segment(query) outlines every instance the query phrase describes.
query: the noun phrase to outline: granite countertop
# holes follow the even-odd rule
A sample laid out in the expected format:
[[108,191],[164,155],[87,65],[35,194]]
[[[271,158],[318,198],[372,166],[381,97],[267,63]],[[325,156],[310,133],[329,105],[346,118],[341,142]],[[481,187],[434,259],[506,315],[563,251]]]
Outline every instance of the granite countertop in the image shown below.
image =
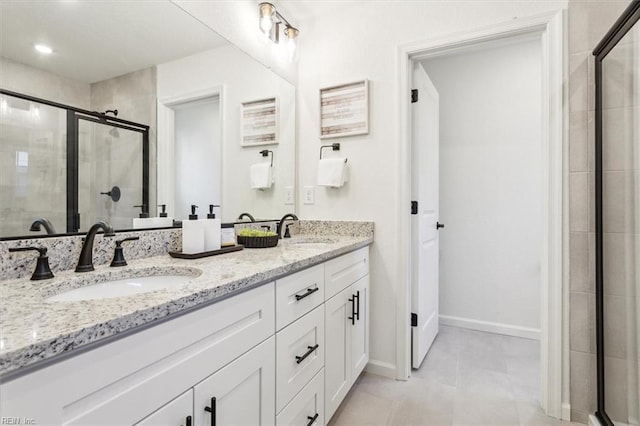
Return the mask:
[[[96,271],[79,274],[71,270],[57,273],[54,279],[43,281],[31,281],[27,278],[0,281],[0,376],[38,364],[100,342],[104,339],[109,340],[121,333],[132,331],[197,307],[204,306],[256,286],[373,243],[373,236],[329,236],[325,237],[300,235],[289,240],[283,239],[277,247],[265,249],[248,249],[216,256],[192,260],[177,259],[164,255],[130,261],[127,267],[111,268],[106,265],[96,267]],[[153,275],[173,272],[190,272],[197,276],[176,287],[136,295],[94,300],[56,302],[45,300],[52,296],[74,288],[93,284],[100,280],[126,278],[136,274]],[[297,244],[306,238],[315,238],[322,243]]]

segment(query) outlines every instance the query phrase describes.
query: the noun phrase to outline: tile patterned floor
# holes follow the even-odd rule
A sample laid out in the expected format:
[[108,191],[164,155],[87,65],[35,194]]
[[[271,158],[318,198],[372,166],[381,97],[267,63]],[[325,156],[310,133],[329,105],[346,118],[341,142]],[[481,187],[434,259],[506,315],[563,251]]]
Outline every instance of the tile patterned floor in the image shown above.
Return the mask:
[[393,380],[365,373],[360,377],[331,420],[330,426],[390,425],[524,425],[558,425],[569,426],[570,422],[564,422],[545,416],[539,406],[539,342],[532,340],[445,326],[441,326],[439,334],[420,369],[413,370],[411,379],[405,382]]

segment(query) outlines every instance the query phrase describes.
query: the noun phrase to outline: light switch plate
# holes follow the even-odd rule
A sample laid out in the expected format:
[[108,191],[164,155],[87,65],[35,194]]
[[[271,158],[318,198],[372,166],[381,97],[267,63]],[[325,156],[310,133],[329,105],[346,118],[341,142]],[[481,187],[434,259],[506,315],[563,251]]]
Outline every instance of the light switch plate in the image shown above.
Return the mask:
[[305,186],[304,189],[304,204],[314,204],[314,187],[312,186]]
[[294,196],[294,188],[291,186],[286,186],[285,189],[285,197],[284,204],[287,205],[292,205],[295,203]]

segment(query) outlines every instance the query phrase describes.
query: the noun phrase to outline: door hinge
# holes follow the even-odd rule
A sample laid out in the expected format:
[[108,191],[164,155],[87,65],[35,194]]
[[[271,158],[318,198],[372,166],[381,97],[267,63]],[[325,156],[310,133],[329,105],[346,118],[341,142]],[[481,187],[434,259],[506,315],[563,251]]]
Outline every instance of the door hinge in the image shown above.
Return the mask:
[[418,325],[418,317],[416,313],[411,313],[411,326],[413,327],[417,327]]
[[415,103],[418,102],[418,89],[412,89],[411,92],[411,103]]
[[418,214],[418,201],[411,201],[411,214],[414,215]]

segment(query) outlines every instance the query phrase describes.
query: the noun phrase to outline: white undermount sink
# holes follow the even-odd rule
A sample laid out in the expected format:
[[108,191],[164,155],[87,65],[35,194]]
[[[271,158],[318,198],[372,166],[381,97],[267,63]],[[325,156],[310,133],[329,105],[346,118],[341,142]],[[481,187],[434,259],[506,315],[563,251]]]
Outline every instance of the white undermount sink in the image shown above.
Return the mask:
[[[98,282],[94,284],[86,285],[56,294],[46,299],[47,301],[58,302],[64,302],[103,299],[135,295],[179,286],[187,282],[200,275],[202,272],[194,268],[171,268],[166,271],[128,271],[127,277],[112,278],[108,276],[98,276],[94,278]],[[75,287],[72,281],[69,286]]]

